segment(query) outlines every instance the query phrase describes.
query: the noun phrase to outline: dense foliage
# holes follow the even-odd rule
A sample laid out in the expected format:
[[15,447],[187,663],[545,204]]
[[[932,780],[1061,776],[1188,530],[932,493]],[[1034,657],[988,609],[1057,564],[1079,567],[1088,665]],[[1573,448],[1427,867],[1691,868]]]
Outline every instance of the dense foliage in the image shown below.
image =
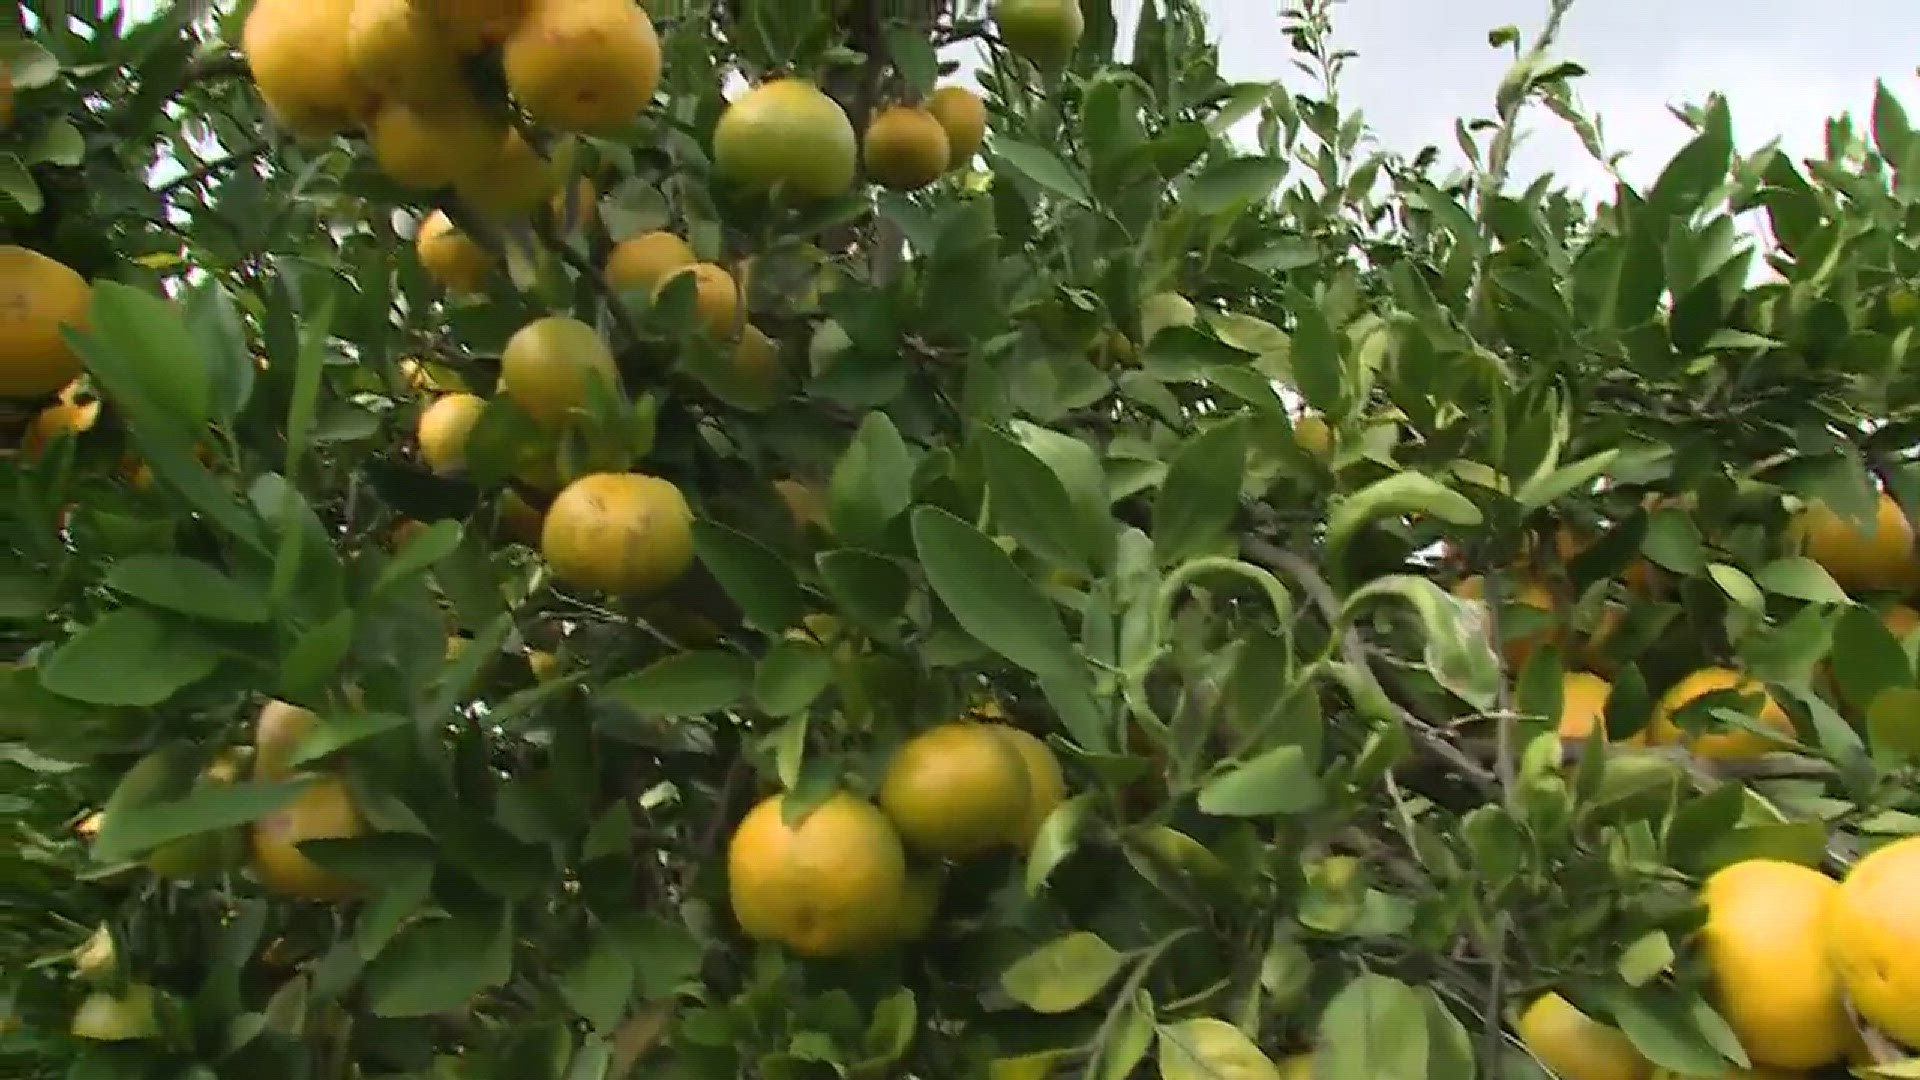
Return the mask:
[[0,1076],[224,1080],[932,1077],[1397,1080],[1509,1076],[1913,1075],[1920,1010],[1920,801],[1919,556],[1920,137],[1884,86],[1867,123],[1833,120],[1818,159],[1736,151],[1724,99],[1675,110],[1693,137],[1648,187],[1621,181],[1600,201],[1508,172],[1529,125],[1568,124],[1609,170],[1617,164],[1555,44],[1570,0],[1552,0],[1539,31],[1492,30],[1512,68],[1457,134],[1465,169],[1381,149],[1345,99],[1333,0],[1285,11],[1288,73],[1273,84],[1225,81],[1199,0],[1147,0],[1124,35],[1107,0],[651,0],[280,0],[175,4],[140,22],[104,0],[26,0],[0,46],[7,128],[0,135],[0,405],[15,452],[1,463],[0,678]]

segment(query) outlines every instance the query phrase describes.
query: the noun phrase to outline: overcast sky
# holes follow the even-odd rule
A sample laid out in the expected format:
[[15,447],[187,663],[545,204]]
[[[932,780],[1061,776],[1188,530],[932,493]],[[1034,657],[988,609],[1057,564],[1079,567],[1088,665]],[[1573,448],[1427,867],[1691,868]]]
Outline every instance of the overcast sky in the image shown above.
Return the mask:
[[[1623,169],[1635,182],[1649,179],[1686,138],[1687,132],[1665,109],[1669,103],[1702,101],[1711,90],[1728,94],[1741,148],[1751,149],[1779,134],[1788,149],[1804,154],[1817,151],[1825,118],[1849,110],[1864,121],[1876,78],[1884,79],[1920,123],[1920,0],[1576,0],[1564,28],[1560,56],[1580,62],[1591,73],[1574,83],[1588,108],[1603,117],[1608,145],[1631,153]],[[1490,114],[1493,91],[1509,61],[1508,52],[1487,47],[1486,31],[1504,24],[1518,25],[1529,38],[1546,16],[1547,0],[1345,0],[1335,10],[1337,39],[1360,54],[1350,67],[1350,93],[1387,146],[1410,153],[1431,142],[1451,151],[1455,116]],[[1301,80],[1289,71],[1277,0],[1201,0],[1216,26],[1227,78]],[[1542,111],[1515,171],[1549,169],[1588,188],[1607,181],[1564,127]],[[1142,0],[1115,0],[1128,28]]]

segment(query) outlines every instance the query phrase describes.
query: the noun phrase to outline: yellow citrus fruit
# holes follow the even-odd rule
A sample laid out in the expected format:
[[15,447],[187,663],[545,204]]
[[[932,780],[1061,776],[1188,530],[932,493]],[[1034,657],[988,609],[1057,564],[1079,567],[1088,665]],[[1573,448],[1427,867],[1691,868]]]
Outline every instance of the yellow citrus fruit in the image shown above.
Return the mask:
[[668,272],[655,287],[656,296],[682,275],[691,275],[695,283],[695,310],[698,321],[710,335],[722,340],[733,340],[740,312],[740,298],[737,285],[733,277],[725,268],[713,263],[698,262]]
[[503,63],[509,91],[534,120],[560,129],[581,132],[611,132],[632,121],[651,101],[661,75],[661,48],[654,27],[642,8],[630,0],[534,0],[530,10],[505,41]]
[[673,272],[695,264],[698,260],[690,245],[682,238],[670,232],[656,230],[637,235],[616,244],[609,254],[603,271],[609,286],[621,290],[645,290],[650,296],[660,283]]
[[324,901],[340,901],[355,898],[362,890],[356,882],[319,866],[296,847],[306,840],[354,838],[367,832],[366,823],[342,779],[329,776],[316,779],[290,803],[257,821],[252,830],[253,873],[269,891],[285,896]]
[[1314,1055],[1311,1051],[1287,1056],[1278,1063],[1279,1080],[1314,1080]]
[[[1504,640],[1501,649],[1507,665],[1513,672],[1523,669],[1535,650],[1546,645],[1560,643],[1561,635],[1557,622],[1549,622],[1532,630],[1514,635],[1503,621],[1499,629]],[[1523,605],[1553,615],[1556,608],[1556,598],[1546,582],[1531,578],[1516,581],[1511,575],[1502,582],[1503,608],[1510,610],[1512,605]],[[1485,600],[1485,583],[1482,575],[1474,575],[1459,582],[1453,589],[1453,594],[1463,599]]]
[[1864,531],[1820,502],[1810,504],[1794,522],[1792,532],[1801,543],[1803,553],[1825,569],[1846,590],[1908,592],[1920,583],[1920,564],[1913,551],[1914,531],[1905,513],[1891,495],[1881,493],[1871,533]]
[[1920,612],[1905,604],[1893,604],[1882,612],[1882,621],[1889,632],[1896,638],[1904,642],[1907,636],[1920,627]]
[[443,211],[435,210],[421,221],[415,240],[416,256],[429,277],[448,291],[471,294],[482,292],[495,261],[484,247],[460,231]]
[[949,149],[947,169],[959,169],[970,163],[982,144],[987,124],[987,113],[984,101],[973,91],[961,86],[944,86],[935,90],[925,102],[925,108],[939,123],[947,137]]
[[796,78],[782,78],[759,85],[728,105],[713,135],[713,160],[717,174],[730,182],[755,191],[770,191],[777,186],[788,200],[829,198],[849,190],[856,172],[857,139],[850,120],[838,104],[812,83]]
[[397,366],[408,386],[417,391],[428,393],[467,392],[468,388],[459,372],[435,361],[411,357],[401,358]]
[[824,496],[820,490],[797,479],[786,478],[774,481],[772,485],[785,504],[797,528],[804,529],[810,525],[825,526],[826,510]]
[[510,129],[498,157],[484,169],[476,173],[464,174],[455,180],[454,189],[464,204],[493,220],[528,219],[547,205],[561,186],[562,179],[551,162],[540,155],[517,130]]
[[432,471],[443,476],[463,473],[466,467],[466,444],[474,427],[486,409],[486,400],[466,392],[442,395],[420,414],[417,425],[417,436],[422,457]]
[[1610,683],[1598,676],[1587,672],[1568,672],[1563,675],[1561,712],[1556,729],[1563,740],[1584,741],[1596,728],[1605,739],[1604,715],[1611,688]]
[[588,177],[576,177],[573,185],[556,193],[550,201],[549,208],[557,231],[564,236],[579,230],[589,228],[598,220],[598,194],[594,184]]
[[489,115],[478,106],[450,108],[444,111],[424,112],[395,101],[381,107],[369,124],[368,135],[374,157],[382,172],[401,186],[424,191],[437,190],[469,177],[482,175],[500,157],[509,130],[503,117]]
[[263,102],[276,120],[300,138],[321,138],[358,126],[372,110],[376,95],[357,75],[350,60],[347,42],[351,12],[357,0],[257,0],[243,26],[241,48]]
[[281,780],[292,774],[291,758],[305,736],[319,724],[319,717],[312,711],[274,698],[264,704],[255,722],[253,772],[255,778],[263,780]]
[[70,1034],[77,1038],[101,1042],[120,1042],[157,1038],[161,1033],[158,1011],[158,996],[153,986],[141,982],[126,986],[119,994],[98,990],[81,1001],[70,1022]]
[[731,357],[731,383],[734,393],[725,399],[735,407],[756,411],[764,410],[776,404],[785,381],[785,369],[781,363],[777,344],[760,329],[749,323],[743,326]]
[[623,595],[641,595],[654,592],[678,579],[692,563],[691,512],[680,490],[668,480],[637,473],[603,473],[584,476],[571,483],[555,498],[545,517],[540,548],[554,577],[565,584]]
[[1559,993],[1547,993],[1532,1003],[1521,1016],[1515,1031],[1532,1054],[1562,1080],[1649,1080],[1653,1068],[1619,1029],[1589,1017]]
[[76,978],[97,985],[110,983],[118,972],[119,963],[117,950],[111,930],[107,925],[101,924],[72,955]]
[[1841,973],[1829,949],[1827,930],[1840,883],[1804,865],[1752,858],[1713,872],[1702,887],[1706,916],[1700,943],[1711,971],[1719,1010],[1755,1064],[1788,1069],[1808,1069],[1841,1060],[1855,1036],[1843,1003]]
[[545,516],[544,511],[533,506],[514,490],[509,489],[501,497],[498,520],[501,531],[509,538],[529,546],[538,546]]
[[88,327],[91,290],[86,280],[68,266],[32,250],[14,245],[0,245],[0,397],[33,398],[56,392],[80,374],[80,358],[66,342],[60,327],[84,330]]
[[[1738,689],[1744,695],[1767,695],[1760,713],[1755,719],[1758,726],[1779,731],[1784,738],[1793,739],[1794,730],[1791,720],[1759,681],[1727,668],[1709,667],[1690,674],[1668,690],[1657,702],[1653,717],[1647,729],[1650,741],[1656,744],[1677,744],[1687,736],[1671,717],[1687,703],[1709,692]],[[1693,753],[1703,757],[1726,759],[1746,759],[1760,756],[1777,748],[1777,744],[1762,735],[1742,729],[1730,729],[1694,736],[1689,745]]]
[[1825,936],[1849,998],[1863,1019],[1906,1046],[1920,1046],[1920,1013],[1913,1004],[1920,999],[1920,907],[1913,899],[1920,886],[1920,838],[1908,837],[1873,850],[1855,864],[1839,887],[1829,911]]
[[[1808,1074],[1803,1070],[1779,1069],[1761,1066],[1747,1069],[1729,1068],[1716,1076],[1713,1080],[1803,1080]],[[1700,1080],[1700,1078],[1657,1068],[1653,1074],[1653,1080]]]
[[1013,844],[1023,850],[1029,848],[1047,818],[1065,799],[1066,783],[1058,757],[1043,740],[1022,729],[1003,724],[991,724],[988,729],[1013,745],[1024,765],[1028,792],[1026,811],[1012,833]]
[[1312,457],[1324,460],[1330,457],[1333,447],[1333,430],[1324,417],[1318,414],[1305,414],[1294,422],[1294,437],[1297,444]]
[[78,436],[92,429],[98,419],[101,406],[97,400],[84,403],[59,402],[40,411],[29,424],[22,436],[20,450],[30,458],[37,457],[55,438],[63,436]]
[[923,108],[895,105],[880,110],[869,120],[863,142],[863,159],[868,177],[883,186],[900,191],[918,190],[930,184],[948,169],[951,147],[944,127],[931,111]]
[[526,15],[530,0],[410,0],[427,13],[449,37],[449,44],[461,52],[472,52],[501,44]]
[[784,796],[778,794],[759,803],[743,818],[730,839],[728,850],[729,895],[734,916],[748,937],[778,943],[809,957],[841,957],[883,947],[897,939],[900,923],[895,919],[907,900],[907,867],[900,839],[884,815],[871,804],[845,792],[835,793],[791,825],[783,818]]
[[1043,67],[1058,67],[1070,59],[1084,31],[1084,17],[1078,0],[996,0],[992,8],[992,15],[1001,39],[1011,51]]
[[908,868],[902,900],[895,922],[895,940],[903,945],[923,940],[927,936],[937,915],[946,875],[943,867],[936,864]]
[[537,682],[543,683],[548,682],[563,674],[563,666],[560,659],[555,653],[537,649],[529,649],[526,654],[529,668]]
[[466,93],[460,55],[443,28],[412,0],[354,0],[345,38],[348,62],[359,83],[380,99],[428,110]]
[[548,316],[532,321],[514,333],[503,348],[499,389],[537,422],[550,429],[562,426],[570,411],[587,405],[589,380],[602,377],[610,388],[618,388],[618,372],[611,350],[589,324],[566,316]]
[[979,855],[1008,842],[1024,827],[1034,806],[1025,758],[1012,741],[999,736],[993,726],[969,721],[945,723],[917,735],[896,750],[883,776],[878,802],[911,850],[935,858],[963,858]]

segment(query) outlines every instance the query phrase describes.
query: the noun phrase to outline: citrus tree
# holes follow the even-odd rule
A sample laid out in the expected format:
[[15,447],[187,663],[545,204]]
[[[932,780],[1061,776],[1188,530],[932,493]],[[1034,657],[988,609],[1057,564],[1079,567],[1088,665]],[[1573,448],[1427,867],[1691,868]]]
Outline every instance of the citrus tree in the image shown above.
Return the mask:
[[1281,82],[1225,81],[1196,0],[1147,0],[1124,36],[1106,0],[735,0],[280,0],[171,6],[144,22],[103,1],[28,0],[4,40],[0,373],[7,425],[0,790],[0,1066],[10,1078],[618,1080],[625,1077],[1361,1080],[1913,1073],[1920,1016],[1920,832],[1914,444],[1920,425],[1920,138],[1884,86],[1865,125],[1833,120],[1818,159],[1736,151],[1723,99],[1675,110],[1693,137],[1652,182],[1590,197],[1508,172],[1527,124],[1568,124],[1607,169],[1618,165],[1554,45],[1567,0],[1536,31],[1489,34],[1512,59],[1487,112],[1457,125],[1463,170],[1381,149],[1345,100],[1330,0],[1287,10]]

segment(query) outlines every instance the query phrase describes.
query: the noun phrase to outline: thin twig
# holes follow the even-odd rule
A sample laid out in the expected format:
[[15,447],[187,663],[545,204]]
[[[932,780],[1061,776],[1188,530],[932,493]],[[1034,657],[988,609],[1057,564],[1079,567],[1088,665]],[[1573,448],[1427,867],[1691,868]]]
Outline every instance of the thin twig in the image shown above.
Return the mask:
[[[1285,574],[1301,586],[1332,628],[1339,626],[1340,606],[1338,598],[1314,566],[1303,556],[1257,537],[1242,537],[1241,552],[1252,561]],[[1491,795],[1497,790],[1495,774],[1466,754],[1439,726],[1415,715],[1383,682],[1404,726],[1427,751],[1453,767],[1461,777],[1485,795]],[[1379,669],[1372,663],[1370,653],[1358,631],[1350,627],[1340,634],[1340,644],[1344,660],[1379,681]]]

